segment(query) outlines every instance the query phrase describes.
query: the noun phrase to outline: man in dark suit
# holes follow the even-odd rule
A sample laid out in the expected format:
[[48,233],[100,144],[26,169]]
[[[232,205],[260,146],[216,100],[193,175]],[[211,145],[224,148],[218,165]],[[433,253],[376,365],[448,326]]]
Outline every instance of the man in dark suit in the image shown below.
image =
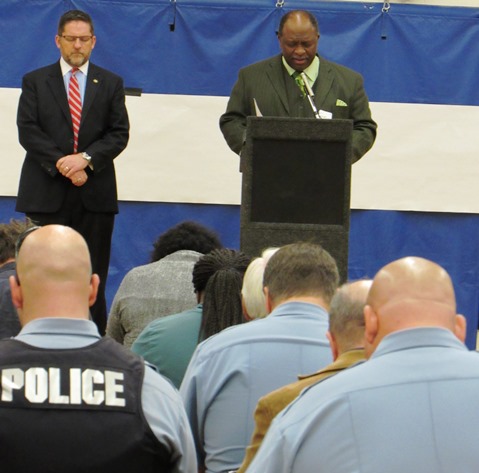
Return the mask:
[[114,216],[118,211],[115,171],[113,161],[126,147],[129,136],[129,125],[122,78],[89,62],[90,56],[96,42],[92,20],[88,14],[78,10],[67,11],[60,19],[55,42],[61,53],[60,61],[24,75],[18,110],[17,122],[20,142],[26,151],[20,179],[16,210],[24,213],[39,225],[56,223],[70,226],[78,231],[88,243],[94,271],[100,275],[101,283],[98,300],[91,310],[92,317],[103,335],[105,331],[107,313],[104,292],[108,271]]
[[306,95],[304,83],[297,73],[305,73],[308,84],[314,92],[316,106],[321,118],[353,119],[352,156],[353,163],[358,160],[373,146],[376,135],[377,124],[372,119],[367,95],[364,89],[362,76],[353,70],[326,60],[316,54],[318,41],[320,36],[317,20],[309,11],[296,10],[285,14],[280,21],[278,36],[281,54],[251,65],[240,70],[238,80],[234,86],[225,112],[220,119],[220,128],[230,148],[237,154],[241,153],[245,141],[247,116],[304,117],[315,117]]

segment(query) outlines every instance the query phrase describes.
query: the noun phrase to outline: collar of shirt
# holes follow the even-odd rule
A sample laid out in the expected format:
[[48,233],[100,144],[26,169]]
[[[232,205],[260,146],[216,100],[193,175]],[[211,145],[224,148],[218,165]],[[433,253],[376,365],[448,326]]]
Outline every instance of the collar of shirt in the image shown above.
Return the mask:
[[10,261],[12,262],[4,263],[4,264],[0,266],[0,273],[15,271],[16,267],[15,261]]
[[376,358],[389,353],[408,349],[430,347],[443,347],[454,348],[462,350],[467,350],[466,346],[449,330],[438,327],[415,327],[417,328],[406,329],[395,332],[385,336],[376,349],[370,358]]
[[84,347],[96,342],[101,339],[96,326],[91,320],[54,317],[49,318],[47,317],[33,320],[24,326],[15,339],[33,346],[44,348],[50,348],[63,349]]
[[[312,87],[316,80],[319,74],[320,61],[318,56],[316,55],[311,64],[303,71],[307,78],[310,87]],[[282,55],[282,62],[287,71],[289,75],[293,75],[296,71],[288,64]]]
[[296,300],[297,301],[290,301],[281,303],[266,317],[259,320],[267,321],[267,319],[276,317],[293,316],[301,316],[307,318],[323,318],[327,323],[329,320],[329,316],[325,308],[313,303]]
[[[83,104],[85,94],[86,82],[89,66],[89,61],[88,61],[79,68],[78,68],[81,73],[76,75],[79,84],[80,92],[81,99]],[[60,65],[62,73],[65,89],[68,96],[69,80],[70,82],[71,72],[72,66],[70,66],[61,56],[60,61]]]
[[[72,69],[72,65],[71,67],[61,56],[60,61],[60,65],[62,73],[62,76],[65,77],[65,75],[69,74]],[[78,69],[86,76],[88,75],[89,61],[88,61],[80,67]],[[69,80],[70,76],[68,76]]]

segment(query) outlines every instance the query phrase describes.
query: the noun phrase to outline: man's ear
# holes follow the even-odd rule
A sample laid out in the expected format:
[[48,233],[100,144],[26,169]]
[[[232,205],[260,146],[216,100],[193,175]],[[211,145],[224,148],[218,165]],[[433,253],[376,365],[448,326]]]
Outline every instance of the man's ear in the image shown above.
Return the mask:
[[90,285],[89,306],[90,307],[94,304],[97,298],[99,283],[100,283],[100,279],[98,275],[96,274],[92,274]]
[[23,307],[23,298],[22,289],[17,275],[13,275],[9,277],[9,281],[11,292],[12,303],[16,309],[22,309]]
[[269,288],[265,286],[263,289],[264,295],[265,295],[266,307],[267,313],[269,314],[272,312],[273,308],[273,304],[270,296],[269,289]]
[[466,319],[463,315],[459,314],[456,314],[455,319],[454,333],[457,338],[463,343],[465,343],[467,327],[467,323]]
[[332,354],[333,360],[335,362],[339,355],[339,350],[337,342],[333,334],[328,330],[326,333],[326,337],[327,337],[329,342]]
[[365,329],[365,336],[366,342],[371,344],[373,343],[378,331],[378,322],[377,315],[373,309],[370,305],[365,305],[364,309]]

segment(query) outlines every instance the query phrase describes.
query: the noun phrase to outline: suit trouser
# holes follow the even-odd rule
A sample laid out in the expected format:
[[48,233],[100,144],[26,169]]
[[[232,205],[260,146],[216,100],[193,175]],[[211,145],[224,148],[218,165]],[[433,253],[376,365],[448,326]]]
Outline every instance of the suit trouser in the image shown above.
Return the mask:
[[99,274],[100,284],[96,301],[90,310],[92,319],[97,326],[101,335],[105,334],[107,314],[105,291],[110,259],[111,245],[115,214],[88,211],[83,205],[79,188],[71,186],[59,211],[52,213],[26,213],[29,218],[38,225],[59,224],[71,227],[80,233],[86,241],[90,252],[93,273]]

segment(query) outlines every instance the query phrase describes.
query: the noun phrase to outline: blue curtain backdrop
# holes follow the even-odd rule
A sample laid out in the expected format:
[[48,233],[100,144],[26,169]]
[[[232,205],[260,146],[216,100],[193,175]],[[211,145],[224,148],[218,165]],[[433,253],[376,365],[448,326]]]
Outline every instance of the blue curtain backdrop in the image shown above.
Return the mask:
[[125,86],[142,88],[145,93],[228,96],[239,68],[279,52],[275,35],[280,17],[288,10],[306,7],[317,16],[322,34],[318,51],[327,58],[358,70],[364,75],[368,93],[371,101],[415,103],[479,105],[477,48],[470,45],[479,45],[479,9],[393,4],[388,13],[382,13],[382,3],[353,2],[287,1],[284,8],[275,7],[275,0],[206,1],[128,0],[69,1],[65,0],[2,0],[0,7],[0,37],[7,46],[0,50],[0,87],[20,87],[22,75],[28,71],[57,60],[57,50],[51,47],[59,16],[69,8],[79,8],[88,11],[95,20],[96,34],[100,38],[95,49],[95,61],[120,74],[125,80]]
[[[384,264],[401,257],[413,255],[428,258],[442,265],[451,275],[455,287],[459,311],[468,317],[467,343],[471,348],[475,347],[477,316],[479,305],[479,216],[463,214],[435,214],[413,212],[371,211],[352,210],[351,218],[349,266],[349,279],[372,277]],[[110,304],[125,273],[135,266],[148,263],[153,242],[160,233],[179,222],[193,219],[218,231],[224,246],[239,249],[239,206],[122,202],[116,222],[113,240],[111,264],[107,289],[107,298]],[[0,221],[7,221],[10,217],[22,218],[22,214],[14,214],[14,198],[0,199]]]

